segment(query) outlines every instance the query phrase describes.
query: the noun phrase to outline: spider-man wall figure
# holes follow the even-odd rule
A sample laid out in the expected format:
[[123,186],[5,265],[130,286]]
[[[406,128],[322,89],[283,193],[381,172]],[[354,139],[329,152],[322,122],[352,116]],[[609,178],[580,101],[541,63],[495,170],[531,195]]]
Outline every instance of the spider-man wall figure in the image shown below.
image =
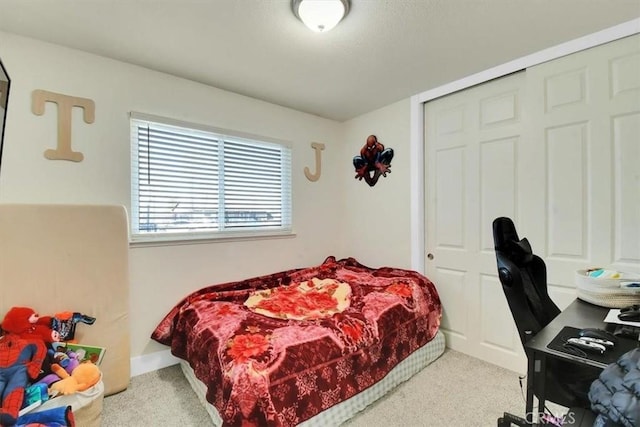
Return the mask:
[[360,180],[364,179],[369,186],[374,186],[377,182],[380,176],[386,177],[386,173],[391,173],[390,164],[394,156],[394,152],[392,148],[385,148],[383,144],[378,141],[376,135],[370,135],[367,139],[365,144],[360,151],[360,155],[353,158],[353,162],[356,172],[355,178]]

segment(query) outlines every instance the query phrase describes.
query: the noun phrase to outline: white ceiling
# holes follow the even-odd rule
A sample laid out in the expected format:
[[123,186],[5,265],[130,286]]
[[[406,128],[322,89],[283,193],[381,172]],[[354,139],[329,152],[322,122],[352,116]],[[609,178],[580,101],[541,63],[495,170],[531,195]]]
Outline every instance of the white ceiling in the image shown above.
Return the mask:
[[546,48],[640,17],[640,0],[351,0],[351,12],[333,31],[322,34],[310,32],[292,13],[288,0],[0,0],[0,30],[55,43],[142,66],[327,118],[343,121],[441,85]]

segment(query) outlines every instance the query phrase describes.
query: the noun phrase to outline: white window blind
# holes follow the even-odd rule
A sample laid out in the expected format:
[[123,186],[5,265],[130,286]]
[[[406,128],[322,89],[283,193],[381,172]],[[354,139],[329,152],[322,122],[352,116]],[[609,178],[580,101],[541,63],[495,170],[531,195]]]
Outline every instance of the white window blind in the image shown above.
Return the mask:
[[131,124],[132,150],[132,240],[181,240],[248,235],[280,234],[291,232],[291,150],[286,145],[209,130],[200,126],[181,123],[165,119],[148,119],[132,113]]

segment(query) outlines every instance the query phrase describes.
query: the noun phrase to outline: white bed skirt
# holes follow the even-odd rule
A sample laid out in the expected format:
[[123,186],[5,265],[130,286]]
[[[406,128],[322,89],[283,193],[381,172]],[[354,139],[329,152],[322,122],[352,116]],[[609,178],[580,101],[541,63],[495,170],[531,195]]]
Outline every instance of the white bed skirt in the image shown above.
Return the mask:
[[[345,422],[396,387],[411,378],[442,355],[445,349],[445,341],[444,334],[439,330],[434,338],[428,343],[414,352],[408,357],[397,365],[380,381],[358,394],[328,409],[301,423],[298,427],[315,427],[336,426]],[[206,387],[200,380],[196,378],[194,372],[186,361],[181,360],[180,365],[185,376],[212,419],[213,425],[217,427],[222,426],[222,420],[216,408],[206,400]]]

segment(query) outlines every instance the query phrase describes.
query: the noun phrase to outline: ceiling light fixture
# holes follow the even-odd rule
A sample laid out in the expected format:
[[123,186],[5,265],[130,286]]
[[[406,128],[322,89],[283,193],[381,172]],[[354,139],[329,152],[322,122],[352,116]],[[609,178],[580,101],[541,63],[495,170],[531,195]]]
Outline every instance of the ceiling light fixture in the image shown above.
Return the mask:
[[349,0],[292,0],[292,8],[294,15],[302,21],[307,27],[316,32],[327,32],[333,28],[346,16],[349,11],[350,5]]

